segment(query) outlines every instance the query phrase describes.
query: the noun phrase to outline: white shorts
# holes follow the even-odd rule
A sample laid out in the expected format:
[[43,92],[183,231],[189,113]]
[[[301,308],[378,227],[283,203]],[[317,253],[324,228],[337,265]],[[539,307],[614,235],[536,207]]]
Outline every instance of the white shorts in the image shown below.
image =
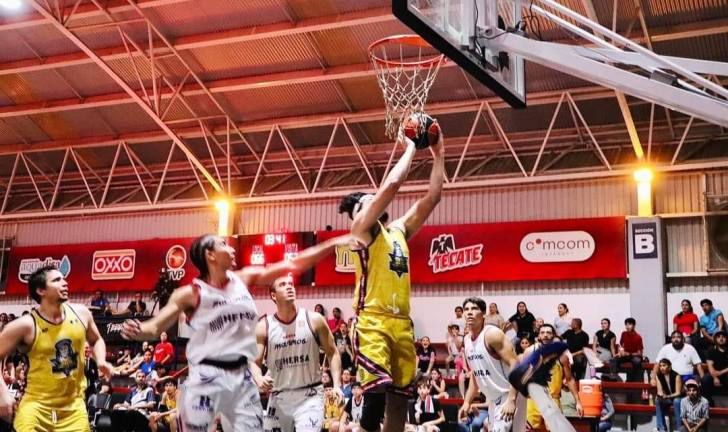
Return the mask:
[[235,370],[224,370],[216,367],[205,365],[189,365],[189,376],[184,385],[181,392],[181,400],[178,406],[180,432],[209,432],[214,426],[215,418],[220,415],[225,432],[259,432],[262,427],[263,412],[258,389],[253,381],[249,370],[245,367]]
[[504,420],[501,416],[502,409],[508,398],[508,393],[504,393],[498,398],[490,401],[488,408],[488,431],[491,432],[519,432],[525,430],[526,406],[526,399],[519,393],[516,400],[516,410],[513,418],[508,421]]
[[287,390],[272,393],[269,399],[264,421],[264,432],[293,432],[295,427],[295,432],[320,432],[324,423],[324,394],[322,384],[314,387],[291,390]]

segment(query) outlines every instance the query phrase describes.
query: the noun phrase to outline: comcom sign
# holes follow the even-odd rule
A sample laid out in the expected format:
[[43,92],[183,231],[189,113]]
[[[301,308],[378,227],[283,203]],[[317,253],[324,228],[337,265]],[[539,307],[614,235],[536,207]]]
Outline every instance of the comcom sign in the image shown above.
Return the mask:
[[634,259],[653,259],[658,257],[657,241],[657,225],[654,221],[647,223],[636,223],[632,224],[633,256]]
[[136,252],[134,249],[120,249],[118,250],[109,250],[95,251],[92,260],[92,275],[92,280],[131,279],[134,277]]
[[526,261],[534,263],[551,262],[582,262],[588,260],[595,252],[596,243],[593,237],[587,231],[559,231],[555,232],[538,232],[530,233],[523,237],[520,244],[520,251],[521,255]]

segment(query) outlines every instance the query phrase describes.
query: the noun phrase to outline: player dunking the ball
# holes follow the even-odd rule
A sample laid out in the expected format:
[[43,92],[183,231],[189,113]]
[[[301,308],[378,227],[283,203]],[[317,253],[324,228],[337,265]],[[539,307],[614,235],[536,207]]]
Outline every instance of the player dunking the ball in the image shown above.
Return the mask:
[[235,266],[235,251],[221,236],[205,235],[194,241],[190,249],[190,258],[201,274],[191,284],[175,290],[166,306],[153,318],[142,323],[137,320],[128,320],[124,323],[123,334],[125,338],[136,340],[152,340],[177,321],[179,316],[184,311],[192,331],[186,350],[189,367],[189,377],[185,384],[178,407],[178,430],[193,432],[209,432],[219,414],[222,418],[222,426],[226,432],[249,432],[262,430],[263,413],[258,390],[270,392],[272,381],[270,377],[264,377],[255,361],[258,355],[255,333],[258,315],[256,306],[248,288],[253,285],[268,285],[280,276],[290,273],[298,274],[308,269],[333,250],[335,246],[350,241],[345,237],[338,237],[304,250],[292,260],[273,264],[267,267],[250,266],[238,271],[231,271]]
[[348,214],[352,220],[351,233],[355,245],[350,246],[356,253],[356,283],[354,308],[357,315],[353,331],[354,347],[358,365],[358,377],[365,392],[361,426],[365,431],[378,431],[383,417],[385,432],[402,432],[406,417],[409,388],[415,376],[416,362],[413,325],[410,316],[410,254],[407,242],[419,229],[439,202],[444,179],[444,147],[442,133],[433,147],[434,160],[427,193],[420,199],[400,218],[388,224],[387,208],[405,181],[416,150],[414,142],[400,134],[399,140],[405,145],[404,153],[383,182],[375,194],[351,193],[340,202],[339,212]]
[[263,316],[257,324],[256,333],[258,345],[258,365],[266,364],[273,382],[264,421],[264,432],[293,432],[295,427],[295,432],[320,432],[324,423],[324,394],[319,363],[319,348],[322,348],[328,358],[336,398],[339,404],[345,400],[341,388],[341,359],[332,334],[323,316],[295,305],[296,291],[292,275],[285,275],[275,280],[270,287],[270,295],[276,305],[276,314]]
[[[68,303],[68,284],[62,273],[53,267],[47,266],[35,270],[28,279],[29,296],[40,305],[28,314],[8,324],[0,335],[0,358],[4,358],[17,348],[28,354],[29,364],[25,393],[18,407],[13,425],[18,432],[42,431],[51,432],[84,432],[90,429],[84,398],[87,381],[84,374],[85,356],[85,343],[89,342],[100,373],[107,377],[111,377],[112,367],[106,361],[106,347],[89,310],[85,306]],[[11,418],[15,401],[5,385],[0,385],[0,417]]]

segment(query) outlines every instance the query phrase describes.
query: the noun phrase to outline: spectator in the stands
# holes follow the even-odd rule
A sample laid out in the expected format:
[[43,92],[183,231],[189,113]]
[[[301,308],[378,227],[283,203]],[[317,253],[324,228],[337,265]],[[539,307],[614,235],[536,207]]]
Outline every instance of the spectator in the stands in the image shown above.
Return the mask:
[[692,303],[687,299],[683,299],[681,302],[681,311],[674,316],[673,321],[673,331],[679,331],[684,335],[686,343],[693,345],[695,344],[693,337],[699,333],[699,318],[693,311]]
[[150,410],[154,409],[155,403],[154,391],[147,384],[146,374],[139,370],[135,376],[136,385],[127,395],[124,402],[115,406],[112,415],[112,423],[115,432],[133,432],[141,430],[147,430],[149,421],[148,418]]
[[487,407],[488,405],[482,395],[478,394],[470,405],[470,411],[467,413],[462,413],[467,416],[458,419],[458,432],[480,432],[484,430],[484,426],[488,418],[488,412]]
[[137,291],[134,296],[134,298],[127,307],[126,312],[127,313],[134,317],[139,317],[143,316],[146,312],[146,303],[142,299],[142,293],[139,291]]
[[435,349],[431,345],[430,338],[427,336],[423,336],[420,341],[416,350],[416,354],[418,359],[418,372],[428,377],[433,368],[435,363],[436,353]]
[[332,311],[332,318],[328,320],[328,325],[332,333],[338,330],[341,323],[346,323],[342,318],[341,309],[335,306]]
[[521,301],[517,305],[516,313],[509,318],[509,322],[506,328],[513,328],[518,338],[526,335],[530,339],[534,338],[534,334],[533,326],[535,319],[534,315],[530,312],[529,312],[525,303]]
[[327,370],[322,370],[322,374],[321,381],[324,386],[328,383],[332,383],[332,378],[330,372]]
[[594,342],[593,340],[592,348],[602,362],[608,362],[617,355],[616,340],[616,335],[610,330],[611,322],[608,318],[602,318],[601,323],[601,329],[595,333]]
[[565,340],[573,358],[573,364],[572,371],[573,375],[576,380],[582,379],[586,371],[587,359],[583,349],[589,347],[589,337],[587,333],[582,330],[582,320],[579,318],[573,318],[571,321],[571,329],[565,331],[562,336]]
[[518,354],[522,354],[532,345],[532,341],[527,337],[526,338],[525,336],[520,338],[519,343],[516,347],[516,353]]
[[430,394],[435,398],[447,398],[448,394],[446,390],[446,383],[439,369],[433,369],[430,374]]
[[112,312],[110,303],[103,294],[102,291],[97,289],[92,297],[88,300],[88,307],[94,315],[98,315],[102,316],[111,314]]
[[[446,343],[448,351],[448,355],[446,359],[446,377],[457,377],[462,369],[462,365],[463,359],[461,355],[461,350],[463,346],[463,337],[457,324],[450,324],[448,327],[448,331]],[[455,368],[455,375],[450,374],[451,366],[454,362]]]
[[153,359],[153,355],[151,351],[148,350],[143,353],[143,360],[139,366],[139,370],[146,375],[150,374],[154,369],[155,363]]
[[179,391],[175,380],[170,380],[165,382],[164,386],[164,390],[159,404],[159,408],[165,408],[152,413],[149,418],[152,432],[157,432],[160,425],[163,425],[171,431],[169,432],[177,432],[177,424],[176,420],[177,416],[177,406],[179,399]]
[[318,313],[325,318],[326,318],[326,313],[323,305],[321,304],[316,304],[314,308],[314,312]]
[[343,368],[341,375],[341,390],[344,396],[347,400],[351,398],[353,393],[352,385],[354,381],[353,376],[352,378],[351,370],[347,368]]
[[169,370],[166,365],[160,364],[156,364],[152,373],[148,375],[147,379],[149,384],[154,390],[156,394],[160,394],[163,392],[165,383],[175,378],[169,375]]
[[339,431],[339,421],[342,415],[343,410],[343,406],[337,399],[336,395],[333,390],[333,384],[329,378],[330,381],[323,383],[324,393],[324,424],[322,430],[327,431],[335,432]]
[[625,328],[620,337],[618,353],[610,361],[610,367],[612,375],[616,375],[619,366],[624,363],[631,363],[632,368],[627,375],[629,381],[641,382],[644,376],[644,372],[642,368],[643,354],[644,347],[641,335],[635,330],[636,324],[636,320],[630,317],[624,320]]
[[673,407],[674,413],[674,430],[679,429],[681,424],[680,415],[680,408],[682,392],[682,380],[677,372],[673,371],[671,360],[664,358],[659,361],[658,366],[657,373],[652,379],[651,383],[657,390],[657,396],[655,400],[656,416],[656,429],[660,432],[667,432],[667,425],[665,421],[665,417],[670,407]]
[[498,307],[496,303],[490,303],[488,309],[488,314],[484,318],[485,324],[490,325],[497,326],[500,330],[504,328],[506,323],[504,318],[500,315]]
[[533,322],[532,328],[534,337],[530,340],[534,341],[539,332],[539,330],[541,327],[545,322],[543,318],[539,317],[537,317]]
[[160,335],[160,341],[154,348],[154,353],[153,358],[154,362],[160,364],[169,365],[173,362],[174,358],[174,347],[168,340],[168,336],[167,332],[162,332]]
[[87,341],[85,344],[85,361],[84,374],[87,381],[87,386],[85,392],[85,399],[83,400],[88,400],[89,397],[97,392],[97,388],[99,380],[99,374],[96,361],[93,357],[91,348]]
[[615,409],[613,403],[611,399],[608,395],[604,394],[603,397],[602,409],[601,412],[598,427],[598,432],[609,432],[612,428],[612,418],[615,413]]
[[359,425],[361,420],[363,409],[363,401],[364,401],[362,388],[360,382],[354,382],[352,386],[353,392],[353,396],[347,401],[339,422],[339,432],[360,432],[360,427]]
[[341,359],[341,367],[344,369],[348,369],[352,367],[354,358],[353,348],[349,332],[348,326],[345,322],[340,323],[338,329],[333,334],[334,340]]
[[6,324],[7,325],[9,322],[9,318],[7,314],[5,313],[0,313],[0,332],[2,331]]
[[564,303],[560,303],[557,307],[557,311],[558,315],[554,320],[554,326],[558,335],[563,337],[564,333],[573,328],[572,325],[572,319],[569,313],[568,306]]
[[422,377],[417,383],[417,391],[418,397],[415,402],[414,419],[409,420],[414,422],[405,426],[405,431],[410,432],[437,432],[440,430],[438,425],[443,424],[445,420],[444,412],[438,400],[430,396],[430,385],[428,377]]
[[715,343],[715,347],[708,352],[707,359],[708,373],[703,376],[702,380],[702,394],[709,402],[711,406],[714,406],[713,396],[719,388],[725,392],[728,387],[728,336],[725,331],[717,331],[713,336]]
[[463,308],[460,306],[456,306],[454,310],[455,316],[450,322],[448,326],[457,325],[461,335],[467,333],[466,325],[465,324],[465,320],[463,316]]
[[[684,382],[695,377],[695,369],[702,379],[704,372],[700,357],[694,347],[685,343],[683,334],[679,331],[674,331],[671,335],[671,343],[664,345],[658,353],[655,359],[657,361],[666,358],[670,360],[674,371],[679,374]],[[653,374],[657,374],[658,365],[653,366]]]
[[709,404],[707,400],[700,395],[700,389],[697,381],[691,379],[685,382],[687,397],[682,398],[680,412],[682,423],[681,432],[703,432],[707,431],[707,423],[709,419]]
[[725,325],[725,320],[722,312],[714,307],[712,301],[709,299],[703,299],[700,303],[704,313],[705,314],[700,317],[699,322],[702,336],[707,342],[706,350],[715,343],[713,337],[716,332],[720,330],[726,330]]

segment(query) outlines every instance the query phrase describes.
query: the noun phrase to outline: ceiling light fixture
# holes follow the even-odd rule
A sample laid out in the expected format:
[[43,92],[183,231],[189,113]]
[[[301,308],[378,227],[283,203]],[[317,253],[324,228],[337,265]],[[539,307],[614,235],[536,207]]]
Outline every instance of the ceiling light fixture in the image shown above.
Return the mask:
[[0,6],[1,6],[6,9],[11,10],[19,10],[22,6],[24,1],[20,0],[0,0]]

